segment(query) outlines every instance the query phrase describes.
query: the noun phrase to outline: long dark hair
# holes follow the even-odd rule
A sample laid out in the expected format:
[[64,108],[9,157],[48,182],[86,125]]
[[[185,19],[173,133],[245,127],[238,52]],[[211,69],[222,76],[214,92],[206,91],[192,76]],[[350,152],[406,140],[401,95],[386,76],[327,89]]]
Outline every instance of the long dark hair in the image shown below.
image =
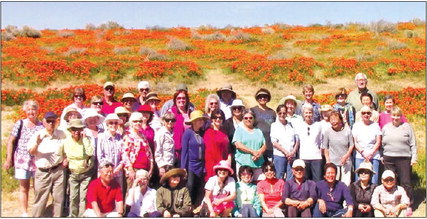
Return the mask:
[[[173,97],[173,103],[175,107],[176,105],[176,100],[178,96],[180,93],[184,93],[186,98],[185,110],[188,111],[189,107],[189,96],[187,91],[183,90],[178,90],[180,91],[176,91]],[[178,113],[180,113],[179,111],[178,109]]]

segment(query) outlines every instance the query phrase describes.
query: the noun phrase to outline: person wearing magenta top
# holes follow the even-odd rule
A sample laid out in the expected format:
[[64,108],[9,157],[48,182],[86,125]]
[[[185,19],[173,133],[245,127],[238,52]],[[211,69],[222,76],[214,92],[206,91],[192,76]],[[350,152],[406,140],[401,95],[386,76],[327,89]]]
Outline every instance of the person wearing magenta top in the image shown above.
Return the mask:
[[186,90],[178,90],[174,95],[173,100],[174,104],[168,111],[174,114],[176,120],[175,124],[173,128],[173,137],[175,144],[175,162],[174,167],[181,167],[181,153],[182,147],[181,143],[183,134],[185,130],[191,126],[185,124],[184,122],[189,119],[189,116],[192,110],[189,107],[189,98],[188,94]]
[[186,124],[192,126],[190,128],[185,130],[182,139],[182,146],[181,167],[187,170],[188,177],[186,186],[189,190],[193,206],[196,207],[200,204],[203,198],[204,175],[205,163],[204,165],[205,153],[205,144],[203,138],[203,132],[202,128],[208,118],[204,116],[203,112],[199,110],[195,110],[190,114],[190,119],[186,121]]
[[[391,111],[395,103],[394,97],[390,95],[386,95],[384,101],[385,108],[386,110],[380,113],[378,123],[381,129],[382,130],[384,126],[392,121],[391,115]],[[403,115],[401,115],[401,123],[403,123],[408,122],[407,118]]]
[[206,131],[204,135],[205,149],[205,167],[206,171],[205,178],[205,182],[211,177],[216,175],[215,171],[213,170],[213,166],[217,164],[220,160],[228,160],[231,164],[231,156],[229,148],[229,140],[227,135],[223,131],[222,125],[225,118],[224,114],[221,109],[216,109],[212,111],[211,116],[212,123],[210,128]]
[[114,83],[110,82],[106,82],[103,87],[104,91],[104,95],[103,102],[101,110],[101,112],[105,115],[112,113],[114,113],[116,107],[122,106],[122,103],[114,99],[115,87]]
[[260,181],[257,185],[257,190],[263,211],[263,217],[284,217],[282,210],[283,203],[282,200],[282,195],[283,189],[285,182],[281,179],[276,178],[276,172],[274,164],[270,161],[266,161],[262,167],[263,172],[265,176],[265,180]]

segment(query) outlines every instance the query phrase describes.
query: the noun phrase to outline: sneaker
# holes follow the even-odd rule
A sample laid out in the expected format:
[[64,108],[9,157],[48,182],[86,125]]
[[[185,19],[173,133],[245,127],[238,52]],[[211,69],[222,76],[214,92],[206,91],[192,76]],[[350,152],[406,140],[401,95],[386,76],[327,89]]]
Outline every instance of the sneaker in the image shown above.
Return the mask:
[[24,213],[20,216],[23,217],[29,217],[28,214],[29,213]]
[[413,215],[412,208],[410,207],[409,206],[406,210],[406,216],[409,217]]

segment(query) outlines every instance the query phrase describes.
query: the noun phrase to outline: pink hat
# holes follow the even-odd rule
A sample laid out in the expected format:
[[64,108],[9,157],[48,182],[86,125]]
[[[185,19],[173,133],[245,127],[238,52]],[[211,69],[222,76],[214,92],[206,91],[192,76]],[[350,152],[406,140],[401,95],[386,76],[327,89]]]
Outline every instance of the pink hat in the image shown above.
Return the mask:
[[232,168],[231,169],[231,164],[226,160],[222,160],[212,168],[214,169],[212,170],[216,171],[218,169],[225,169],[229,171],[231,176],[233,173],[234,175],[234,172]]

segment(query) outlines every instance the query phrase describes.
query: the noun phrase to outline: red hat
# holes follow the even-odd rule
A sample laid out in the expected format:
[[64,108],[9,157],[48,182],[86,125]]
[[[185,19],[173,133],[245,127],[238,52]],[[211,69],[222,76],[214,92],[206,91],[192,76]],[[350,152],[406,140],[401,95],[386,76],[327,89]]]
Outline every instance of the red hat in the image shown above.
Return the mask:
[[153,113],[153,112],[150,106],[146,104],[142,105],[136,110],[139,112],[148,112]]

